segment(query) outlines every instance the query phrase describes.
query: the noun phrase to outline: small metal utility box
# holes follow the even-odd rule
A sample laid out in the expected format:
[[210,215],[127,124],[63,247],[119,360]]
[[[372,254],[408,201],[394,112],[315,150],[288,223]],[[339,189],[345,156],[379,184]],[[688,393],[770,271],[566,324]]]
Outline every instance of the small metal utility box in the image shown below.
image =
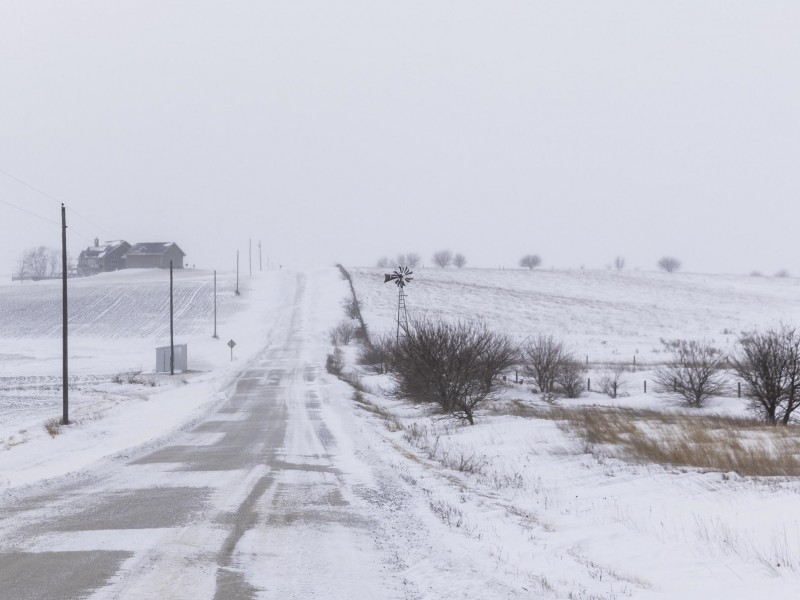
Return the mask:
[[[188,359],[187,344],[174,344],[174,372],[184,372],[188,370]],[[161,373],[170,373],[170,346],[165,346],[156,348],[156,372]]]

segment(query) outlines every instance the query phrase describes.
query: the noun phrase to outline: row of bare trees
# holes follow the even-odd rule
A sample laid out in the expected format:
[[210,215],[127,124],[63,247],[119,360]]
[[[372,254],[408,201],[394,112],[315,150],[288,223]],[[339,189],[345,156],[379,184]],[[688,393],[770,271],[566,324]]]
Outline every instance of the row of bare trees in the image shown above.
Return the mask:
[[[397,340],[393,337],[383,337],[368,343],[361,354],[360,363],[390,374],[395,383],[394,395],[472,423],[479,405],[498,396],[501,376],[511,368],[519,369],[532,383],[534,389],[544,401],[555,402],[559,397],[576,398],[585,390],[585,366],[566,347],[563,342],[551,336],[539,335],[518,346],[507,337],[491,330],[482,322],[448,322],[424,318],[413,319],[407,334]],[[661,340],[671,357],[666,363],[656,368],[655,379],[662,392],[677,397],[688,407],[702,407],[710,398],[735,392],[730,383],[730,375],[734,375],[742,385],[742,394],[749,399],[752,410],[767,423],[784,425],[791,422],[800,404],[800,332],[794,328],[783,326],[776,329],[745,334],[739,339],[737,351],[733,356],[725,356],[720,350],[705,342],[694,340]],[[599,388],[610,396],[616,397],[623,379],[621,368],[600,378]]]
[[552,401],[561,396],[576,397],[580,395],[584,385],[582,364],[567,351],[562,343],[548,336],[539,336],[519,346],[506,336],[490,330],[485,323],[469,321],[448,322],[439,319],[413,318],[406,334],[398,340],[390,335],[367,341],[358,361],[380,373],[389,373],[395,384],[393,393],[395,397],[426,406],[434,412],[447,414],[473,424],[476,410],[485,402],[494,399],[499,393],[501,376],[510,369],[519,367],[530,377],[545,400]]
[[710,398],[731,393],[728,376],[731,371],[743,385],[742,393],[750,402],[751,409],[762,419],[771,424],[789,424],[800,403],[800,333],[796,328],[784,325],[761,332],[746,333],[739,338],[736,352],[728,358],[718,349],[705,342],[681,340],[661,340],[666,349],[672,352],[671,360],[656,369],[656,380],[663,390],[678,396],[687,406],[700,407]]
[[[420,254],[413,253],[398,254],[394,260],[387,257],[382,257],[377,261],[376,266],[382,268],[390,268],[394,266],[407,266],[412,269],[418,267],[421,261]],[[436,252],[432,256],[432,263],[438,267],[443,268],[453,265],[459,268],[463,268],[467,263],[466,257],[460,253],[454,253],[449,250],[441,250]]]
[[18,257],[16,268],[16,274],[19,279],[44,279],[57,277],[61,275],[61,251],[43,246],[28,248]]
[[[465,255],[458,253],[454,253],[449,250],[439,250],[432,255],[432,263],[440,268],[444,268],[453,265],[459,268],[465,267],[467,261]],[[375,265],[381,268],[388,268],[394,266],[407,266],[414,269],[421,263],[421,256],[416,253],[401,254],[395,258],[394,263],[387,257],[380,258]],[[674,257],[666,256],[660,259],[657,264],[658,268],[670,273],[679,270],[682,262]],[[531,270],[542,265],[542,258],[537,254],[526,254],[519,261],[519,266]],[[621,271],[625,266],[625,257],[617,256],[614,261],[615,270]]]

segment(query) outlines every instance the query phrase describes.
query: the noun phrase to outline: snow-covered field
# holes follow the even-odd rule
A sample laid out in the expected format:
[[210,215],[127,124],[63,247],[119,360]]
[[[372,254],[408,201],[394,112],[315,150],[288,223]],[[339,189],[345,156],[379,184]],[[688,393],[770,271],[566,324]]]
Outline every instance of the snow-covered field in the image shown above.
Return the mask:
[[[730,472],[628,460],[623,454],[592,444],[559,418],[544,418],[540,410],[548,410],[526,386],[509,383],[504,397],[469,426],[423,414],[417,408],[388,398],[380,389],[391,384],[385,376],[363,374],[363,394],[324,374],[321,403],[327,426],[352,460],[346,464],[363,482],[357,487],[374,506],[375,541],[385,562],[364,580],[364,589],[392,580],[391,598],[549,598],[580,599],[663,598],[790,599],[800,591],[800,521],[796,509],[800,483],[797,477],[746,477]],[[219,278],[219,340],[212,339],[211,272],[177,272],[176,342],[189,344],[189,372],[172,377],[154,374],[155,348],[167,342],[167,275],[160,271],[130,271],[72,282],[71,390],[74,425],[51,438],[44,425],[61,414],[60,365],[60,287],[51,283],[0,286],[0,493],[14,494],[22,485],[90,466],[102,457],[151,443],[196,419],[230,392],[230,384],[278,330],[278,307],[292,306],[295,272],[266,273],[243,282],[238,298],[230,274]],[[652,365],[664,359],[658,338],[706,338],[730,350],[740,330],[800,321],[800,288],[796,280],[682,274],[424,269],[407,290],[409,311],[470,319],[478,317],[519,341],[543,331],[565,339],[577,354],[589,356],[591,377],[598,376],[610,361],[631,365],[626,396],[612,400],[596,392],[561,405],[578,410],[614,406],[681,412],[669,398],[640,389]],[[383,284],[382,270],[352,269],[353,280],[371,334],[394,331],[396,287]],[[321,295],[304,335],[324,345],[326,328],[336,321],[344,285],[328,272],[308,275]],[[276,532],[263,527],[242,546],[262,589],[283,578],[279,562],[262,563],[255,559],[270,550]],[[716,400],[706,412],[745,414],[743,401],[733,397]],[[317,456],[298,438],[296,451],[303,456]],[[353,343],[345,349],[352,371],[357,350]],[[336,553],[336,528],[324,547]],[[234,363],[224,342],[236,339]],[[142,370],[131,384],[127,375]]]
[[[0,284],[0,490],[80,468],[102,457],[151,440],[179,426],[217,398],[228,381],[269,341],[270,314],[287,299],[282,297],[282,278],[295,275],[273,272],[241,281],[242,296],[235,296],[235,274],[217,274],[217,339],[213,339],[214,317],[213,272],[177,269],[174,274],[175,344],[188,344],[188,373],[156,374],[156,347],[169,344],[169,274],[165,270],[126,270],[69,281],[70,434],[50,436],[44,425],[54,428],[62,413],[61,362],[61,284],[57,281]],[[225,342],[235,339],[234,362]]]
[[[549,410],[524,386],[510,384],[494,410],[482,412],[473,427],[431,417],[380,392],[389,383],[384,376],[366,375],[365,414],[375,421],[387,452],[395,452],[399,475],[428,499],[432,511],[473,550],[475,571],[499,578],[534,597],[571,598],[796,598],[800,590],[800,519],[796,511],[800,480],[796,477],[744,477],[736,473],[625,459],[619,452],[592,444],[558,419],[536,418],[514,407]],[[683,412],[663,394],[643,393],[640,380],[649,377],[650,366],[663,360],[659,338],[703,338],[731,351],[740,332],[785,323],[800,323],[800,285],[793,279],[629,272],[441,270],[423,269],[407,289],[409,313],[468,319],[479,318],[520,341],[533,334],[548,333],[567,341],[576,354],[590,357],[590,376],[602,372],[604,362],[638,363],[630,373],[626,396],[613,400],[594,391],[577,400],[562,400],[561,406],[581,410],[593,405],[656,409],[665,412]],[[364,317],[372,334],[394,331],[397,288],[383,284],[382,269],[351,269]],[[688,414],[717,413],[746,414],[743,399],[717,398],[708,409]]]

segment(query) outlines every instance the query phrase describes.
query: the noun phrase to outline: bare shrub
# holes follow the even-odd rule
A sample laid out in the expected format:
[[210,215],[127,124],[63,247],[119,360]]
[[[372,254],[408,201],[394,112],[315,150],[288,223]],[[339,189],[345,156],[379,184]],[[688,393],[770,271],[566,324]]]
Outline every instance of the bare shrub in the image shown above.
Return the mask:
[[138,384],[143,383],[143,379],[140,376],[143,370],[139,369],[128,374],[126,380],[127,378],[127,383],[132,384]]
[[775,273],[774,277],[779,278],[788,278],[790,275],[789,271],[784,269],[781,269]]
[[466,265],[467,261],[466,257],[462,254],[459,253],[454,256],[453,261],[453,265],[454,263],[457,268],[462,268]]
[[497,395],[496,380],[502,371],[514,364],[516,357],[515,348],[508,339],[489,330],[485,324],[468,322],[449,323],[427,319],[413,319],[407,334],[395,345],[392,360],[393,377],[396,384],[394,396],[435,407],[437,411],[474,423],[474,411],[485,401]]
[[668,256],[665,256],[660,259],[657,264],[658,268],[666,272],[671,273],[676,271],[681,268],[681,261],[676,258]]
[[350,320],[340,322],[338,325],[330,330],[330,340],[333,345],[347,345],[353,338],[356,333],[356,327]]
[[383,335],[363,346],[358,357],[358,364],[369,367],[375,372],[379,374],[389,373],[392,354],[394,350],[395,338],[390,335]]
[[711,397],[724,394],[726,390],[725,375],[726,360],[720,350],[705,342],[693,340],[662,340],[663,349],[672,353],[672,358],[667,364],[657,367],[655,374],[655,380],[665,391],[679,397],[687,406],[700,407]]
[[342,303],[344,310],[346,316],[351,319],[358,319],[360,316],[360,308],[356,299],[351,296],[346,297]]
[[441,250],[434,253],[432,259],[434,264],[441,268],[444,268],[450,265],[453,261],[453,253],[449,250]]
[[529,254],[522,257],[519,262],[519,265],[524,268],[531,270],[541,265],[542,260],[539,255],[533,254]]
[[617,256],[614,260],[614,266],[617,271],[622,271],[625,265],[625,258],[622,256]]
[[376,262],[376,267],[383,268],[387,268],[391,266],[391,260],[387,257],[383,257],[379,258]]
[[523,347],[521,354],[522,370],[533,379],[540,394],[545,400],[552,395],[556,396],[563,395],[571,398],[578,397],[583,390],[582,365],[566,349],[563,343],[550,336],[540,335],[534,338]]
[[624,366],[619,365],[603,374],[598,381],[598,385],[601,392],[609,396],[610,398],[615,399],[621,394],[621,390],[627,382],[624,376],[625,370]]
[[583,394],[585,385],[583,377],[584,370],[583,365],[572,357],[568,357],[563,360],[558,371],[555,379],[556,389],[558,393],[568,398],[578,398]]
[[784,325],[779,329],[772,329],[761,333],[753,332],[742,336],[739,340],[739,352],[730,362],[736,374],[745,382],[745,395],[750,399],[752,408],[768,423],[786,425],[792,420],[794,411],[800,406],[800,337],[796,329]]
[[344,365],[343,353],[340,348],[336,347],[333,352],[326,357],[326,368],[327,372],[336,376],[337,377],[341,376]]

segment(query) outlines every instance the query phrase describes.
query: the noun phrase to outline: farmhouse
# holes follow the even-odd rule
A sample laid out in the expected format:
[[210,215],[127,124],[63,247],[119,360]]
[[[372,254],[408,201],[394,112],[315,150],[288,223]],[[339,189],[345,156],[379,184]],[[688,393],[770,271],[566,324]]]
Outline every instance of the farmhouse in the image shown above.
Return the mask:
[[124,256],[132,246],[125,241],[108,241],[101,244],[98,238],[95,238],[94,245],[81,252],[78,261],[78,276],[84,276],[104,272],[114,271],[118,269],[124,268]]
[[187,255],[173,242],[153,242],[149,243],[139,243],[135,244],[126,252],[124,257],[125,263],[125,268],[169,268],[171,259],[173,262],[173,267],[178,269],[183,268],[183,258]]

